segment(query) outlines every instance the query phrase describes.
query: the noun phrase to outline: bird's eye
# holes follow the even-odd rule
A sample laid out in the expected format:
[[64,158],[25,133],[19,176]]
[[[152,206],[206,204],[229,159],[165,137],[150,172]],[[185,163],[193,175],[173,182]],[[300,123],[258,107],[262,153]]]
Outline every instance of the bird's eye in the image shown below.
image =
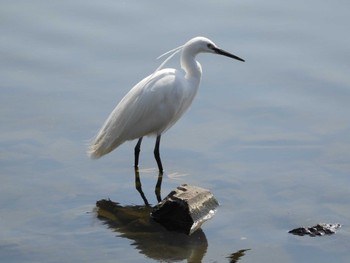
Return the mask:
[[207,43],[207,47],[210,49],[213,49],[214,46],[213,45],[209,43],[208,45]]

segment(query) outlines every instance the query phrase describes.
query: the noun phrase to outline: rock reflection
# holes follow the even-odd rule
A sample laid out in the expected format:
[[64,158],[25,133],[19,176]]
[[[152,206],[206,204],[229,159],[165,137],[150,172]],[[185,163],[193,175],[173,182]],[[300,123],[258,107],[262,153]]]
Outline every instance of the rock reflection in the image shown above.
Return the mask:
[[230,261],[228,262],[232,263],[236,263],[237,262],[244,256],[246,251],[251,250],[249,249],[242,249],[235,252],[231,254],[231,255],[227,257]]
[[207,250],[208,245],[206,237],[204,233],[201,229],[198,230],[190,236],[184,234],[168,231],[162,226],[151,219],[150,214],[152,208],[148,205],[140,206],[122,206],[118,203],[108,200],[101,200],[96,202],[97,210],[97,216],[106,223],[108,227],[119,233],[119,236],[133,240],[132,245],[136,247],[141,253],[152,259],[160,261],[174,261],[187,260],[187,262],[201,262]]
[[[153,209],[149,203],[142,189],[139,170],[135,168],[135,188],[139,193],[145,205],[132,205],[122,206],[120,203],[102,199],[96,202],[96,207],[97,217],[105,223],[109,228],[118,233],[119,236],[133,241],[132,245],[142,254],[153,260],[169,262],[180,261],[185,261],[195,263],[203,260],[208,248],[208,243],[205,235],[202,229],[198,229],[191,236],[181,233],[168,231],[161,225],[153,220],[150,215]],[[249,249],[243,249],[231,254],[227,257],[230,263],[236,263],[242,258]],[[161,200],[161,187],[163,174],[159,173],[155,189],[155,193],[159,203]]]
[[[174,261],[187,260],[187,262],[201,262],[207,250],[208,245],[206,237],[204,233],[201,229],[198,230],[190,236],[180,233],[174,232],[170,232],[161,225],[154,221],[150,216],[152,209],[142,189],[139,170],[135,167],[135,188],[139,193],[145,205],[135,205],[123,206],[116,202],[109,200],[101,200],[96,202],[97,210],[97,217],[105,222],[109,228],[120,234],[117,235],[134,241],[132,245],[136,247],[141,253],[152,259],[160,261]],[[155,193],[159,203],[161,200],[161,188],[163,173],[159,173],[155,189]]]

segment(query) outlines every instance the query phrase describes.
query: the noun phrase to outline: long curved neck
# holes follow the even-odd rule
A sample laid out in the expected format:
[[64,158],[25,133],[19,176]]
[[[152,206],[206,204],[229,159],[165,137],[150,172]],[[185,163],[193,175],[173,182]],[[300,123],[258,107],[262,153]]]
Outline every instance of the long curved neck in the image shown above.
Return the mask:
[[195,60],[195,53],[188,47],[186,48],[184,48],[181,54],[181,65],[182,69],[186,72],[186,77],[187,79],[192,78],[196,78],[198,81],[199,83],[202,73],[202,71],[201,66],[199,62]]

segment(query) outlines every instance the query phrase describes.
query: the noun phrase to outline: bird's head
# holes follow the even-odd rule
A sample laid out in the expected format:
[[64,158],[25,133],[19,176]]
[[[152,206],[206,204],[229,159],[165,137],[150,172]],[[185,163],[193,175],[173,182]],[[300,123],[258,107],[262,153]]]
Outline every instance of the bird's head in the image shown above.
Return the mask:
[[213,42],[209,39],[204,37],[195,37],[188,41],[183,47],[186,48],[191,49],[194,54],[203,52],[204,53],[208,53],[217,54],[225,56],[241,61],[246,61],[239,57],[228,52],[220,48]]

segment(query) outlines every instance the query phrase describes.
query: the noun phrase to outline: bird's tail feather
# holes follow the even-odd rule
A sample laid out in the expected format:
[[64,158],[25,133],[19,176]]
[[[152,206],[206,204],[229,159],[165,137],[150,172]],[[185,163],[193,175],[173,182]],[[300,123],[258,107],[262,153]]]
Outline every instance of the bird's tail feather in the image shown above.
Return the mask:
[[101,150],[100,143],[98,142],[102,141],[97,139],[99,138],[96,137],[90,142],[87,150],[87,155],[92,159],[97,159],[103,156],[104,155],[102,151]]
[[104,155],[110,152],[121,144],[121,142],[114,141],[112,144],[109,140],[106,140],[106,134],[104,133],[99,133],[93,140],[93,141],[89,146],[87,152],[88,156],[92,159],[98,159]]
[[92,144],[88,147],[87,154],[91,159],[97,159],[103,156],[104,154],[99,149],[98,144],[94,143]]

